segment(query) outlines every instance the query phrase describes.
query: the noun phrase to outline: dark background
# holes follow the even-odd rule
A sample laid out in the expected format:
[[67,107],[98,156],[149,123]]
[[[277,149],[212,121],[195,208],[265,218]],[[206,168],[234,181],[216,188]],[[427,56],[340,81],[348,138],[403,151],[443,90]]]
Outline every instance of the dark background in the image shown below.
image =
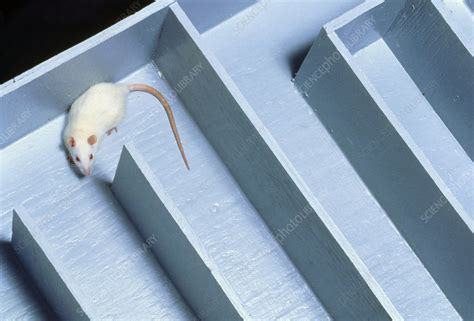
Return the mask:
[[150,4],[153,0],[52,0],[48,1],[38,0],[0,0],[0,83],[3,83],[36,65],[82,41],[122,19],[126,16]]

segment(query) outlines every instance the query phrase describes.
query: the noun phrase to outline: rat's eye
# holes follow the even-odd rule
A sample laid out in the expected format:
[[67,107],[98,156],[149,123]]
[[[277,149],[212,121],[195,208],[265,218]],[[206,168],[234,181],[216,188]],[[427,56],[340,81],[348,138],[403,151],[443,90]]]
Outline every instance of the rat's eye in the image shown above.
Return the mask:
[[90,160],[94,159],[93,158],[93,154],[90,154],[89,157]]
[[76,157],[76,161],[80,162],[80,159],[77,155]]

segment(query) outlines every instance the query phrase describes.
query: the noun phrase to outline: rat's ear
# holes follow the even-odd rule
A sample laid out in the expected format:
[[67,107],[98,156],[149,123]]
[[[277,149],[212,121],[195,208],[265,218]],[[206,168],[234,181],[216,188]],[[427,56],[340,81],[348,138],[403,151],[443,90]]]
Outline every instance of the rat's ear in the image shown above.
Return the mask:
[[97,137],[96,135],[92,135],[88,137],[88,140],[87,140],[90,145],[94,145],[97,141]]
[[71,147],[75,147],[76,143],[74,137],[73,138],[72,136],[68,138],[68,143]]

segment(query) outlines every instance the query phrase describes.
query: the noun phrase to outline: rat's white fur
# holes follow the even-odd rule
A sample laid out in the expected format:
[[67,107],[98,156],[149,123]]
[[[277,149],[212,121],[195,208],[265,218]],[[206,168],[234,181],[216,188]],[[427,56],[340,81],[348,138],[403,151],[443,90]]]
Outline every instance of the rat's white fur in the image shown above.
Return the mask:
[[96,134],[99,141],[106,132],[106,131],[115,127],[119,124],[122,119],[125,112],[125,103],[129,90],[126,85],[113,84],[109,83],[99,83],[91,87],[77,99],[72,104],[69,114],[68,125],[66,129],[65,136],[69,137],[69,134],[73,134],[79,130],[86,131],[90,134]]
[[64,142],[73,161],[84,175],[90,175],[92,170],[92,166],[95,160],[95,154],[102,140],[105,133],[115,128],[120,122],[124,116],[126,99],[129,92],[134,91],[139,91],[148,93],[154,96],[159,100],[166,112],[179,149],[186,166],[189,170],[189,166],[179,136],[172,111],[168,103],[161,93],[155,89],[147,85],[141,84],[132,84],[128,85],[105,83],[100,83],[91,87],[84,93],[80,97],[75,100],[70,109],[67,126],[64,132]]
[[[75,163],[84,175],[89,175],[95,158],[95,152],[102,140],[105,133],[119,124],[123,117],[125,112],[125,103],[129,90],[126,85],[106,83],[99,83],[91,87],[78,98],[74,102],[71,107],[68,118],[68,124],[64,132],[64,142],[71,156]],[[92,145],[87,142],[88,138],[92,135],[96,135],[97,139],[96,143]],[[68,141],[72,136],[75,141],[75,148],[71,147]],[[93,159],[89,160],[91,154]],[[81,159],[78,162],[76,158]]]

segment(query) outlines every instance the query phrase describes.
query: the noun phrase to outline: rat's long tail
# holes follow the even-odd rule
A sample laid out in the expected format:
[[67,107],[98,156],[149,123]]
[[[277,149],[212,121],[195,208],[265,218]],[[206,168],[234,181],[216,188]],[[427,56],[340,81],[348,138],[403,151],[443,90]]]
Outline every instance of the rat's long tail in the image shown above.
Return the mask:
[[180,138],[171,108],[169,104],[162,94],[157,90],[147,85],[143,84],[131,84],[127,86],[130,91],[139,91],[148,93],[156,97],[160,102],[164,108],[167,114],[170,124],[172,130],[175,138],[182,157],[187,168],[189,171],[189,166]]

